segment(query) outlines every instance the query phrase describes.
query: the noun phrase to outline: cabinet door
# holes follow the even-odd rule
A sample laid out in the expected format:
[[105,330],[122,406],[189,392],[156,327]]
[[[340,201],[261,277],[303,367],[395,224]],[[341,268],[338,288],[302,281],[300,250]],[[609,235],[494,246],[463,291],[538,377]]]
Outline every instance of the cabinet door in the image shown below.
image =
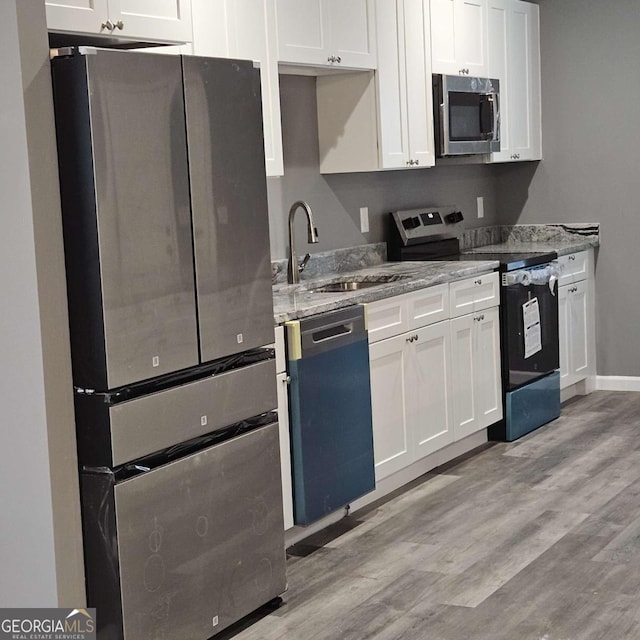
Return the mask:
[[[192,35],[191,0],[47,0],[46,5],[48,30],[57,31],[110,35],[126,39],[140,39],[152,42],[191,42]],[[108,20],[117,26],[111,32],[105,25]]]
[[407,466],[413,461],[405,405],[409,393],[406,376],[407,367],[406,362],[408,352],[405,334],[372,344],[369,348],[370,364],[374,451],[376,480],[378,481]]
[[277,376],[277,404],[278,413],[280,456],[282,483],[284,526],[285,530],[290,528],[294,525],[293,516],[292,474],[290,444],[288,399],[288,377],[286,373],[282,373]]
[[378,66],[376,76],[379,114],[380,158],[381,167],[385,169],[407,167],[409,159],[409,137],[407,125],[407,84],[404,38],[404,2],[392,0],[376,0]]
[[370,343],[376,342],[383,339],[398,335],[405,332],[409,327],[407,316],[407,296],[402,295],[372,302],[365,305],[365,310],[367,321],[368,338]]
[[483,311],[479,314],[474,314],[475,348],[476,357],[475,362],[474,380],[478,422],[475,430],[485,428],[501,419],[503,415],[502,402],[500,349],[499,314],[498,306]]
[[589,361],[587,317],[588,309],[588,281],[584,280],[573,284],[569,289],[570,296],[569,301],[569,318],[571,337],[570,342],[571,354],[570,359],[572,376],[575,382],[583,379],[587,376]]
[[328,29],[330,36],[330,48],[329,55],[339,58],[339,65],[353,68],[376,69],[376,53],[374,4],[373,0],[326,0],[326,14],[328,21]]
[[110,31],[100,26],[109,19],[109,13],[107,0],[45,0],[47,25],[50,31],[89,33],[103,33],[108,36]]
[[583,280],[588,277],[589,269],[589,251],[582,251],[571,254],[560,256],[558,260],[562,273],[559,279],[559,286],[561,286]]
[[455,317],[495,306],[499,304],[499,274],[494,272],[454,282],[449,285],[450,297],[450,316]]
[[474,381],[476,366],[476,354],[474,348],[474,326],[476,322],[472,313],[450,320],[451,332],[452,378],[452,393],[451,397],[454,435],[456,440],[466,436],[476,431],[478,420],[476,413],[476,391]]
[[500,80],[501,151],[491,155],[491,162],[497,162],[541,159],[540,84],[539,42],[539,14],[537,5],[517,0],[489,0],[488,14],[489,48],[488,74]]
[[407,377],[410,381],[410,393],[411,401],[407,403],[407,416],[413,438],[414,458],[418,459],[432,453],[453,442],[453,427],[451,415],[451,404],[450,347],[451,343],[449,321],[443,321],[415,331],[415,341],[410,344],[412,355],[409,361],[410,371]]
[[275,0],[276,9],[278,52],[278,61],[312,65],[327,65],[328,50],[329,46],[326,25],[326,3],[322,0]]
[[114,31],[119,37],[136,38],[154,41],[160,41],[191,42],[192,35],[191,0],[109,0],[109,16],[112,23],[121,22],[122,26]]
[[275,8],[272,0],[231,0],[229,16],[231,48],[231,55],[238,58],[254,60],[260,62],[265,159],[266,171],[267,176],[280,176],[284,175],[278,66],[277,56],[276,21]]
[[460,74],[472,76],[487,77],[487,39],[486,0],[431,0],[431,24],[433,73],[456,75]]
[[449,315],[449,284],[442,284],[416,291],[406,295],[406,302],[408,306],[407,318],[410,331],[411,330],[448,319]]
[[409,160],[414,162],[413,167],[423,167],[434,166],[435,162],[434,128],[433,121],[433,95],[431,77],[431,53],[429,0],[404,0],[404,31],[407,119],[409,150]]
[[508,42],[509,66],[508,80],[510,88],[507,103],[507,108],[510,115],[509,119],[511,150],[516,160],[530,160],[541,159],[540,86],[538,6],[527,2],[516,1],[512,4],[509,16],[509,38]]
[[559,347],[560,381],[560,388],[563,389],[575,382],[571,373],[571,364],[570,360],[571,348],[571,335],[569,323],[570,318],[569,309],[569,291],[571,285],[558,287],[558,291]]

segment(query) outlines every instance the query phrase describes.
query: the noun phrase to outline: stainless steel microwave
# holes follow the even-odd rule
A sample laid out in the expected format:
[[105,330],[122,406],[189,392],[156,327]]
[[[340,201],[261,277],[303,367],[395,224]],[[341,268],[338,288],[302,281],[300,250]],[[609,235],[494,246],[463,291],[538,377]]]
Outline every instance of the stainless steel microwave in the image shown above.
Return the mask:
[[436,147],[436,156],[441,157],[474,154],[484,154],[500,151],[500,111],[499,80],[494,79],[460,76],[433,75],[434,101],[434,112]]

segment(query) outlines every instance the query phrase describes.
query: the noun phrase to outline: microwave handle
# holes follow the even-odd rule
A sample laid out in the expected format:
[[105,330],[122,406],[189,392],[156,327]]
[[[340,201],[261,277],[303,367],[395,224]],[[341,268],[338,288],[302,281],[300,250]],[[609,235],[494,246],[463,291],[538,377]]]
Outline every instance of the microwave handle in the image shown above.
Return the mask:
[[480,104],[480,128],[483,135],[487,137],[493,137],[495,130],[497,111],[494,104],[494,94],[487,94],[489,95],[482,96]]

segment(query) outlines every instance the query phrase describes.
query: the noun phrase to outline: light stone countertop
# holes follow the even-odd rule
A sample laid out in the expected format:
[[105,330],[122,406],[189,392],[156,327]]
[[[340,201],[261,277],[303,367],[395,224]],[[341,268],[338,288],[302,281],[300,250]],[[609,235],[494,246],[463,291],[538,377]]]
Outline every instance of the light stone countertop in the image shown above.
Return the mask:
[[513,253],[517,252],[532,253],[538,253],[555,251],[560,256],[569,254],[589,249],[599,245],[588,239],[576,239],[574,240],[536,241],[527,242],[519,241],[509,241],[465,250],[464,253]]
[[[390,297],[495,270],[499,265],[498,261],[483,261],[384,262],[376,266],[310,279],[295,285],[282,284],[273,286],[274,300],[274,315],[276,324],[350,306],[356,304],[370,302]],[[309,291],[329,282],[346,281],[354,279],[365,280],[387,275],[398,276],[398,280],[355,291],[335,293],[322,293]]]
[[[386,246],[381,243],[312,255],[311,267],[302,277],[303,281],[298,285],[275,284],[273,288],[274,314],[276,324],[346,307],[355,304],[375,301],[435,285],[489,272],[498,268],[499,261],[478,261],[385,262]],[[500,226],[472,229],[464,241],[463,253],[542,253],[554,251],[560,256],[599,246],[599,223],[594,223]],[[309,290],[330,282],[371,279],[381,275],[398,275],[398,280],[355,291],[336,293],[317,293]],[[274,278],[276,282],[285,276],[286,260],[276,264]],[[493,244],[485,244],[489,239]]]

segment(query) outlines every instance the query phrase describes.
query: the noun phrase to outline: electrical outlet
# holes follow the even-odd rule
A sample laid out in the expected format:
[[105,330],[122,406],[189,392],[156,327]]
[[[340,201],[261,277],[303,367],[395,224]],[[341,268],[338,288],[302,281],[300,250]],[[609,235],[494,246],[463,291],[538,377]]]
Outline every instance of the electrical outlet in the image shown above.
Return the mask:
[[483,218],[484,216],[484,200],[482,196],[478,196],[477,199],[477,217],[479,218]]
[[365,233],[369,232],[369,222],[368,207],[360,207],[360,223],[361,233]]

